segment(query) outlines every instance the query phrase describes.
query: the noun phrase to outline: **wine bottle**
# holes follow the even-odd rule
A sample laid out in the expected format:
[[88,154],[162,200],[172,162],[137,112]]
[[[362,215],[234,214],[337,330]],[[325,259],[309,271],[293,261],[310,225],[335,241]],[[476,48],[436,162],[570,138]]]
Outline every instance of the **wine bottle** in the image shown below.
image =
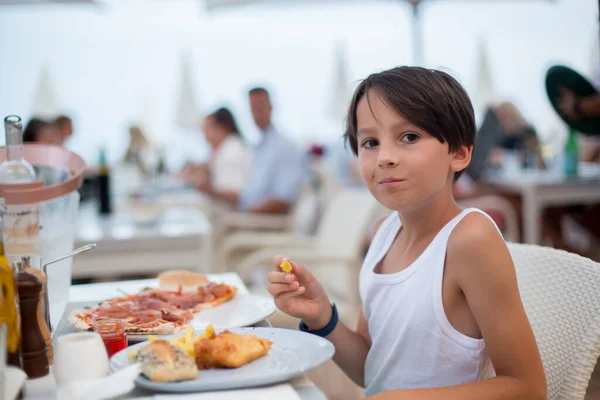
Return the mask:
[[99,210],[100,214],[106,215],[112,212],[110,181],[110,170],[106,158],[106,153],[105,149],[101,149],[99,159],[99,167],[97,179],[98,192]]

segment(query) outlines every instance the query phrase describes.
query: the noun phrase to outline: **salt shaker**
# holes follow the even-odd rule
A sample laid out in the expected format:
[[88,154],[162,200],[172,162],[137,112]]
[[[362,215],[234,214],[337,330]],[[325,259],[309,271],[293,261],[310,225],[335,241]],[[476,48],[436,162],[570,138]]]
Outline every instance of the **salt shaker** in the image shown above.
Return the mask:
[[21,320],[22,334],[22,364],[25,372],[29,378],[39,378],[48,375],[49,371],[49,363],[46,342],[39,324],[38,315],[38,306],[43,286],[41,280],[37,277],[29,272],[25,272],[23,263],[18,262],[17,267],[16,280],[19,296],[19,304]]

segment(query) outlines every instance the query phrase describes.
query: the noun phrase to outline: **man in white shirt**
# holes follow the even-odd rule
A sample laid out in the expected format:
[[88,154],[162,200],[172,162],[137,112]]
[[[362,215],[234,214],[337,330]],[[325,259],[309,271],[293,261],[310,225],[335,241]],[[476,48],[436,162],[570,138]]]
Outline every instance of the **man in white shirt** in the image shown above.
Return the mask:
[[272,123],[272,106],[268,90],[259,87],[249,91],[249,102],[254,121],[263,134],[263,138],[255,149],[248,182],[239,197],[237,204],[238,210],[256,213],[283,214],[289,212],[299,195],[306,173],[305,160],[301,152],[295,144],[276,130]]

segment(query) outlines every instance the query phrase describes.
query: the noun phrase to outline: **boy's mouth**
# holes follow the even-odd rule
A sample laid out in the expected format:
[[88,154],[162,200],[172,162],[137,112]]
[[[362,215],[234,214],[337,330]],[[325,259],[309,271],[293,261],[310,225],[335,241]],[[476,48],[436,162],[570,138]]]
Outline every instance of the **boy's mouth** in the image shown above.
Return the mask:
[[378,183],[381,185],[388,186],[392,186],[401,183],[405,181],[405,179],[395,178],[386,178],[384,179],[379,181]]

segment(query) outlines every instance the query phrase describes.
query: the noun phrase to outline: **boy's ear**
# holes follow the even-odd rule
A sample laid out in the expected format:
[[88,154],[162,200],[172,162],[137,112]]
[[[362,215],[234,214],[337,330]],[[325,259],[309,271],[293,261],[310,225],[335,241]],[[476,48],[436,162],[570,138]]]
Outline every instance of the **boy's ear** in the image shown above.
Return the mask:
[[462,171],[470,164],[473,148],[473,146],[469,146],[463,145],[453,154],[453,158],[451,164],[451,170],[454,172]]

